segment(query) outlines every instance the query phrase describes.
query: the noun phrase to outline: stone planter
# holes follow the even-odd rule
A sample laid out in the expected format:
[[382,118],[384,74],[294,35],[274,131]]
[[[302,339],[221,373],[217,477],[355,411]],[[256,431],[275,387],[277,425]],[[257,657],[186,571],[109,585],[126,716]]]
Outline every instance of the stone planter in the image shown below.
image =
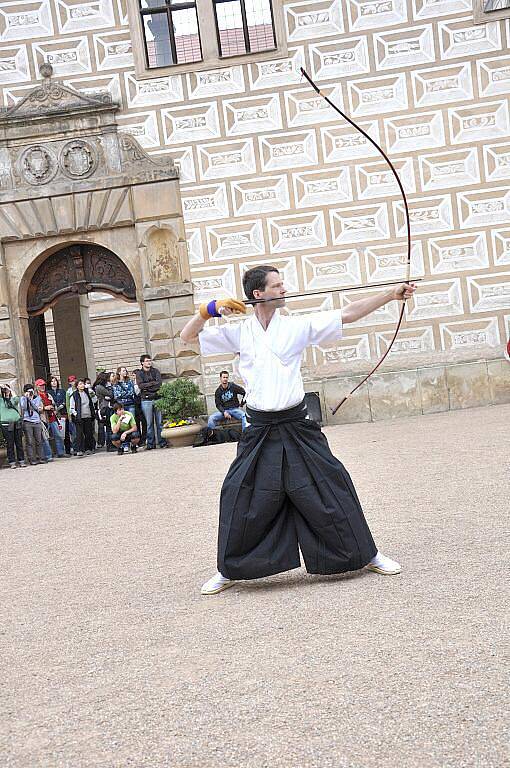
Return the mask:
[[196,436],[203,427],[198,423],[197,423],[184,426],[168,428],[164,428],[161,433],[163,438],[168,442],[171,447],[176,448],[190,446],[194,443]]

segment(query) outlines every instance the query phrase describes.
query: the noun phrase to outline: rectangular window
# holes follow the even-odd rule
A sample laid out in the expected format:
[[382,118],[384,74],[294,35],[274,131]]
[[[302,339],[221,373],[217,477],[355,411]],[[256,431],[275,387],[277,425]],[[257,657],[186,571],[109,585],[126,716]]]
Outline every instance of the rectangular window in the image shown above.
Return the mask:
[[127,5],[132,36],[136,75],[138,79],[148,79],[174,73],[206,71],[225,67],[229,61],[242,58],[243,63],[267,61],[286,57],[288,53],[285,29],[284,10],[284,0],[123,0]]
[[189,0],[140,0],[140,9],[142,20],[146,52],[146,59],[148,68],[156,68],[202,61],[202,54],[198,24],[196,2]]
[[233,56],[271,50],[276,48],[273,13],[271,0],[214,0],[214,6],[220,56],[223,58]]

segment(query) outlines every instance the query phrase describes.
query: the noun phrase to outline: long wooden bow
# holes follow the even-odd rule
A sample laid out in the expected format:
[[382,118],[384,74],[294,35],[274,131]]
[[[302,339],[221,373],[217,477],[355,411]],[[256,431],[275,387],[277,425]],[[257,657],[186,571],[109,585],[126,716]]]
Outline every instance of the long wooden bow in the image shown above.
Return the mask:
[[[411,265],[411,232],[409,210],[407,199],[401,180],[393,164],[381,146],[335,104],[323,93],[303,68],[301,66],[300,70],[302,75],[316,92],[319,95],[345,120],[364,136],[374,147],[384,159],[392,172],[398,185],[403,200],[406,220],[407,242],[407,265],[405,282],[409,282]],[[332,410],[333,416],[350,396],[356,392],[377,370],[383,362],[389,353],[397,337],[403,321],[405,310],[405,299],[404,299],[394,334],[386,350],[378,362],[370,371]]]

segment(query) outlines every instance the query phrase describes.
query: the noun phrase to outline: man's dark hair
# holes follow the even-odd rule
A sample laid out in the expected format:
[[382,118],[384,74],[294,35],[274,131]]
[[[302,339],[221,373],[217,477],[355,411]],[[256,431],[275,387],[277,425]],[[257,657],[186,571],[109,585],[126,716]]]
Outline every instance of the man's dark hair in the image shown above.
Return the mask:
[[222,370],[220,373],[220,377],[225,374],[227,374],[229,377],[229,372],[225,370]]
[[122,410],[124,407],[121,403],[117,402],[115,402],[112,407],[115,412],[118,410]]
[[152,359],[150,354],[142,354],[140,357],[140,364],[144,364],[142,363],[147,359]]
[[248,269],[243,276],[243,289],[248,300],[254,299],[253,291],[258,290],[263,291],[266,286],[266,281],[267,275],[271,272],[275,272],[279,274],[279,270],[273,266],[263,265]]

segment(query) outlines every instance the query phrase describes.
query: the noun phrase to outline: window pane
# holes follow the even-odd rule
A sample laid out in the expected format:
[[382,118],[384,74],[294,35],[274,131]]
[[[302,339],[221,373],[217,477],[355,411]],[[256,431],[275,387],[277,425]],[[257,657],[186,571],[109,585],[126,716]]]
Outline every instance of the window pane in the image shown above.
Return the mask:
[[261,51],[275,48],[275,40],[270,0],[245,0],[246,13],[247,19],[250,50],[252,52]]
[[[180,10],[172,10],[173,29],[175,38],[175,45],[178,63],[202,61],[202,57],[196,8],[189,8]],[[171,7],[175,7],[173,3]]]
[[147,52],[148,68],[167,66],[176,63],[172,54],[167,14],[165,12],[142,15]]
[[241,6],[239,0],[234,0],[231,2],[216,3],[215,6],[220,44],[220,55],[225,57],[245,53],[247,52],[244,36]]
[[273,49],[276,47],[271,5],[271,0],[215,0],[215,7],[220,45],[220,53],[223,57]]

